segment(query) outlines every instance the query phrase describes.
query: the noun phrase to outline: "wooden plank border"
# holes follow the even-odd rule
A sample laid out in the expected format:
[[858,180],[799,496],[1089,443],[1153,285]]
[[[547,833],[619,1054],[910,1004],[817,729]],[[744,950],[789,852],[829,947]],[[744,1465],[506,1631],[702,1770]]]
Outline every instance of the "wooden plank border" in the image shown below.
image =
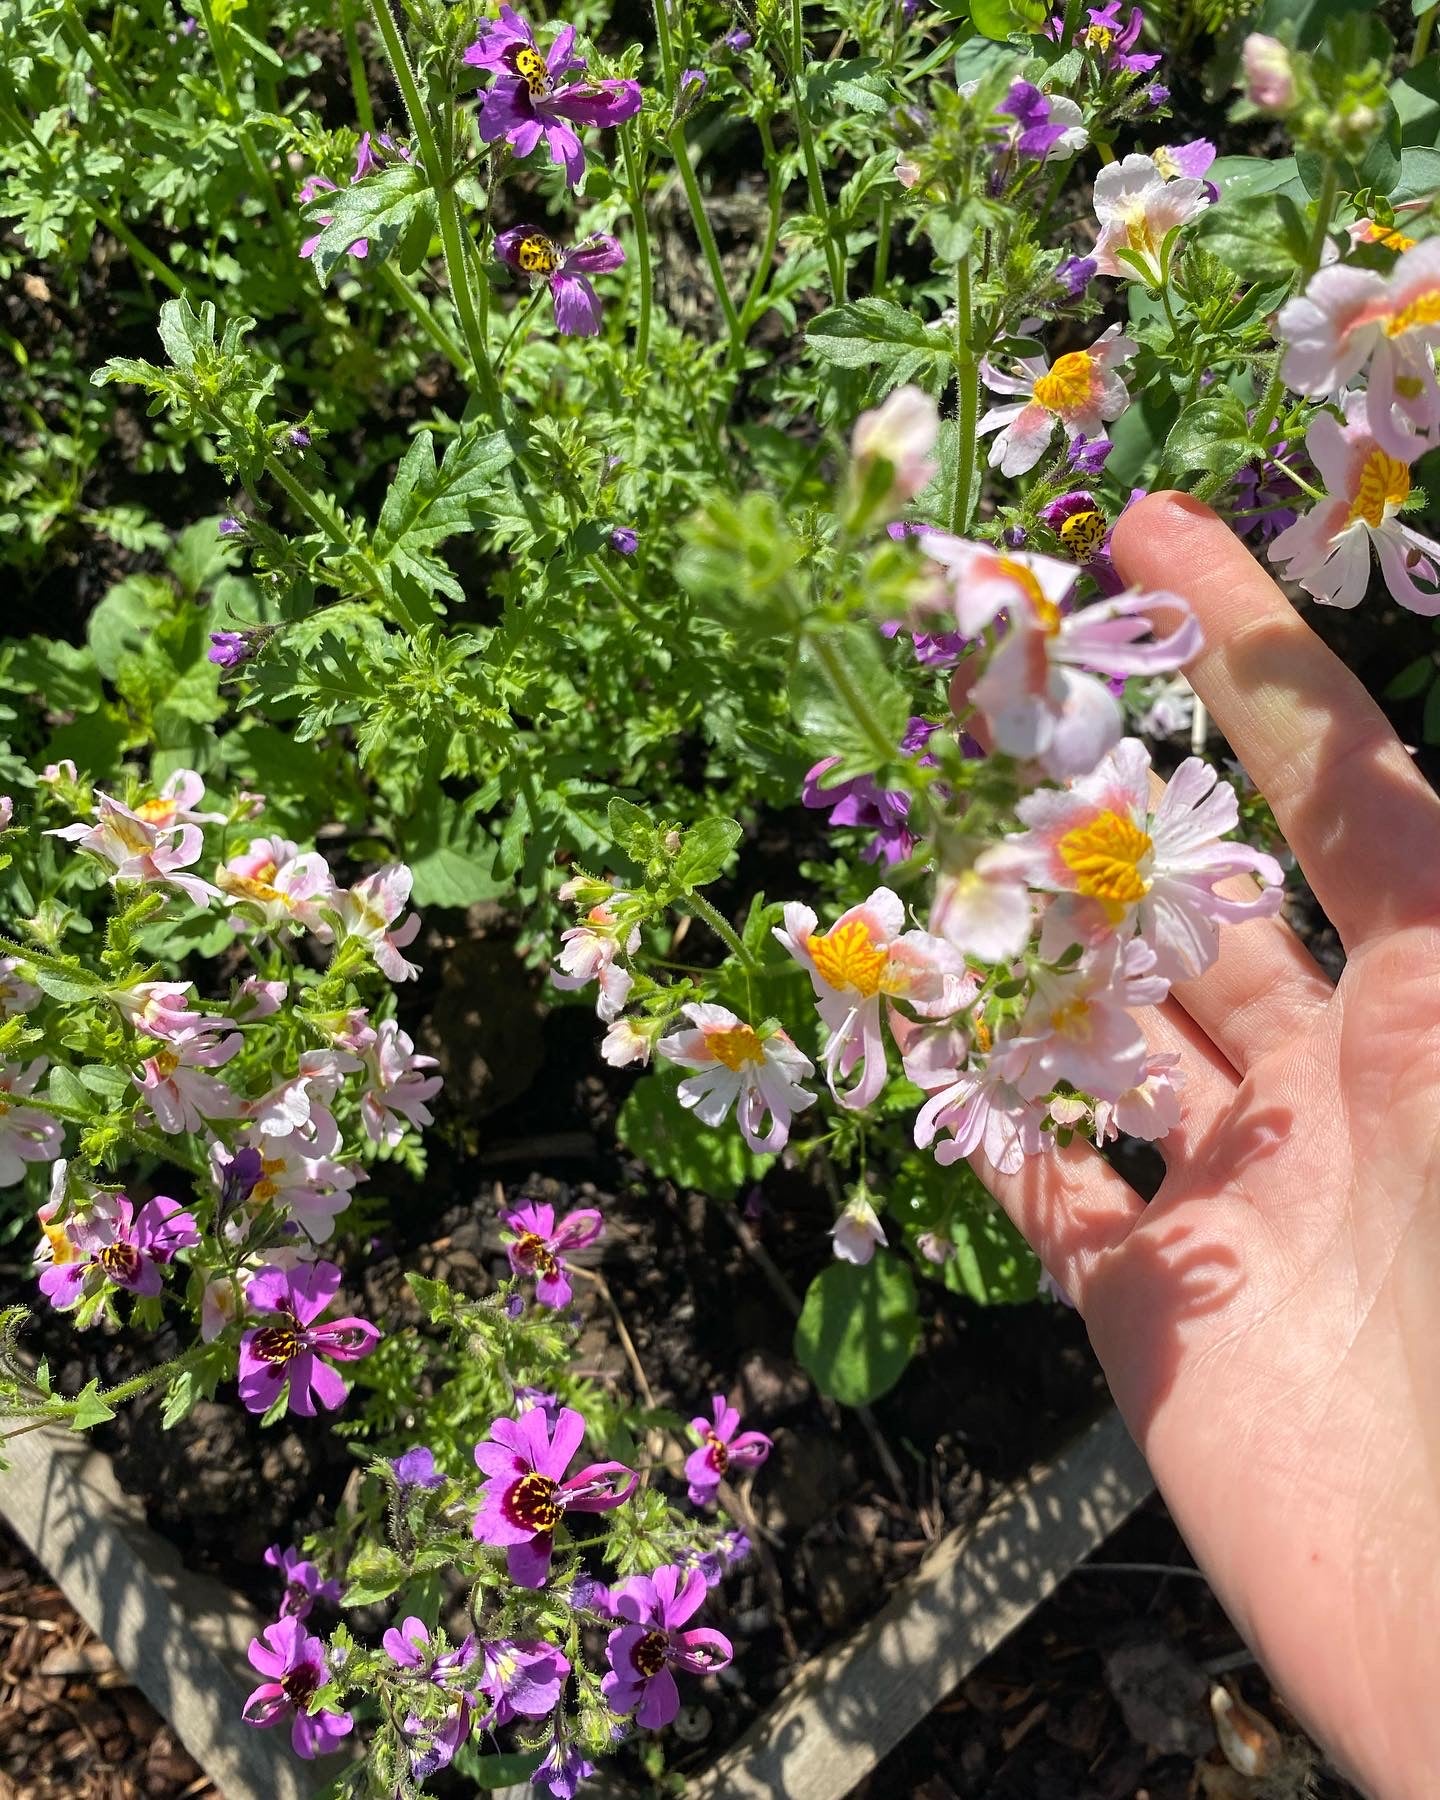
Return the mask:
[[215,1579],[186,1570],[176,1551],[146,1525],[140,1504],[121,1490],[108,1459],[76,1435],[46,1429],[18,1435],[6,1447],[13,1466],[0,1475],[0,1512],[63,1590],[66,1597],[172,1728],[225,1800],[301,1800],[314,1791],[314,1772],[292,1755],[284,1728],[267,1731],[246,1727],[240,1715],[245,1696],[259,1681],[246,1660],[246,1647],[265,1622],[242,1599]]
[[1148,1469],[1117,1413],[1111,1408],[1049,1463],[991,1504],[977,1524],[943,1539],[876,1616],[848,1640],[807,1663],[771,1707],[712,1767],[687,1783],[687,1800],[840,1800],[1150,1495],[1154,1488]]

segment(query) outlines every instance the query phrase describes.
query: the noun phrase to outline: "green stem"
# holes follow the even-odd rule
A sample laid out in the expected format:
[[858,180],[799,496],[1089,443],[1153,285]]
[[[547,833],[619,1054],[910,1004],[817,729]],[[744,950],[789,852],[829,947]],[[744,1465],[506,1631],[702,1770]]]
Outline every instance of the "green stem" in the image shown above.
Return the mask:
[[341,558],[358,577],[358,584],[362,593],[381,602],[412,635],[420,633],[427,621],[411,609],[398,588],[388,591],[366,553],[356,546],[341,524],[318,504],[277,456],[269,455],[265,462],[266,471],[285,492],[299,511],[316,525],[335,547]]
[[94,209],[97,218],[125,247],[138,269],[147,272],[177,296],[183,297],[186,291],[183,280],[147,248],[112,210],[96,205]]
[[1428,52],[1440,5],[1433,5],[1420,16],[1409,62],[1412,68],[1418,65]]
[[833,302],[838,305],[844,303],[846,292],[846,253],[826,200],[814,134],[808,115],[803,84],[806,44],[803,23],[803,0],[791,0],[791,38],[789,53],[791,85],[796,125],[802,151],[811,211],[824,228],[823,242]]
[[210,0],[197,0],[202,22],[211,45],[228,115],[248,171],[287,249],[293,251],[295,239],[295,221],[285,205],[272,172],[261,156],[251,136],[240,96],[228,33],[219,29]]
[[115,67],[104,45],[90,30],[77,11],[68,4],[62,8],[60,19],[62,34],[73,50],[88,57],[102,85],[128,110],[133,110],[137,104],[136,98]]
[[956,265],[956,331],[955,352],[957,367],[958,411],[954,474],[948,529],[953,533],[963,533],[970,520],[974,482],[979,393],[978,358],[970,344],[971,284],[968,258],[964,258]]
[[877,231],[872,292],[876,297],[882,297],[887,283],[891,228],[891,202],[887,199],[882,199],[879,206],[877,221]]
[[666,106],[673,107],[676,79],[675,58],[667,8],[667,0],[652,0],[661,64],[663,89]]
[[837,653],[832,642],[821,631],[809,639],[817,662],[836,696],[846,708],[858,730],[866,737],[876,757],[877,767],[896,760],[897,747],[870,708],[863,693],[856,687],[843,660]]
[[632,137],[634,126],[628,123],[620,128],[619,135],[626,175],[628,202],[635,238],[639,293],[635,357],[641,367],[648,363],[653,295],[653,274],[642,172]]
[[[1291,286],[1291,294],[1301,294],[1319,267],[1339,190],[1339,172],[1335,163],[1327,158],[1323,170],[1322,185],[1316,204],[1316,217],[1304,261]],[[1281,371],[1284,359],[1283,351],[1277,355],[1274,372],[1256,410],[1256,422],[1261,435],[1268,435],[1284,390],[1284,383]]]
[[689,908],[711,928],[749,971],[757,967],[756,961],[724,916],[703,895],[693,891],[678,904]]
[[742,311],[742,320],[746,333],[759,316],[773,269],[774,257],[782,221],[783,187],[768,117],[762,116],[756,120],[762,142],[769,183],[769,215],[765,239]]
[[374,133],[376,122],[362,52],[358,41],[357,22],[354,0],[338,0],[341,28],[357,115],[362,132]]
[[707,215],[692,164],[683,126],[678,120],[671,128],[668,139],[686,194],[693,222],[725,320],[733,356],[743,336],[740,320],[726,283],[717,243]]
[[390,262],[382,260],[378,266],[381,277],[401,304],[407,309],[425,334],[462,376],[468,375],[471,363],[464,350],[444,327],[426,300]]

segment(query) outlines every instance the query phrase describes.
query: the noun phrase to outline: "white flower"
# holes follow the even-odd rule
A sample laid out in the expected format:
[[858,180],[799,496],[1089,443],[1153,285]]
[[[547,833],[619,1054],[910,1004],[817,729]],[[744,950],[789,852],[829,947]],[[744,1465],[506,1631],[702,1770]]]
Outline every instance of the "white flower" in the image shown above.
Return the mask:
[[[781,1029],[762,1036],[728,1009],[712,1004],[691,1004],[681,1008],[696,1029],[665,1036],[657,1045],[658,1052],[675,1064],[698,1071],[680,1083],[677,1098],[705,1124],[718,1127],[734,1105],[741,1134],[751,1149],[763,1153],[778,1151],[787,1142],[792,1115],[812,1104],[815,1096],[798,1084],[814,1074],[814,1066]],[[762,1130],[767,1115],[771,1118],[769,1132]]]
[[1243,43],[1242,58],[1246,95],[1251,104],[1266,111],[1286,113],[1294,103],[1296,90],[1293,65],[1289,50],[1277,38],[1259,33],[1249,33]]
[[997,866],[993,848],[982,851],[969,868],[942,874],[936,884],[930,919],[931,930],[964,954],[989,964],[1008,962],[1021,954],[1029,940],[1034,910],[1025,885],[1003,864]]
[[611,1024],[600,1046],[601,1057],[609,1066],[617,1068],[638,1064],[648,1065],[652,1051],[652,1034],[639,1028],[632,1019],[621,1017]]
[[1186,1081],[1178,1053],[1157,1053],[1148,1058],[1144,1080],[1112,1101],[1097,1100],[1094,1115],[1096,1144],[1103,1144],[1123,1131],[1132,1137],[1146,1141],[1158,1141],[1180,1123],[1182,1109],[1179,1094]]
[[1170,230],[1193,219],[1211,203],[1204,182],[1197,178],[1168,179],[1150,155],[1132,154],[1101,169],[1094,186],[1094,207],[1101,229],[1093,252],[1099,273],[1129,279],[1140,278],[1134,264],[1119,260],[1117,252],[1124,249],[1140,257],[1148,281],[1159,284],[1162,245]]
[[408,904],[413,883],[413,873],[405,863],[392,863],[364,878],[347,891],[337,893],[337,907],[346,941],[357,940],[366,944],[379,970],[394,983],[419,977],[419,967],[405,959],[401,951],[412,943],[420,929],[419,915],[413,913],[397,928],[395,923]]
[[48,1065],[47,1058],[39,1057],[23,1068],[19,1063],[0,1063],[0,1187],[12,1186],[24,1179],[26,1163],[54,1161],[63,1146],[63,1126],[47,1114],[23,1104],[23,1097],[30,1095]]
[[982,363],[981,374],[986,386],[996,393],[1023,396],[1020,400],[992,408],[979,420],[977,435],[999,430],[988,461],[1008,477],[1033,469],[1047,448],[1058,422],[1068,439],[1104,437],[1104,423],[1118,417],[1129,404],[1128,389],[1115,367],[1135,355],[1136,343],[1120,334],[1120,326],[1112,325],[1086,350],[1068,351],[1051,366],[1043,356],[1021,359],[1013,376]]
[[1367,395],[1347,395],[1343,427],[1328,411],[1317,414],[1306,435],[1306,451],[1322,478],[1328,495],[1273,539],[1267,552],[1271,560],[1285,565],[1283,572],[1322,602],[1346,608],[1355,606],[1368,591],[1372,547],[1389,591],[1400,604],[1425,617],[1440,614],[1440,544],[1416,532],[1397,515],[1412,491],[1408,459],[1419,454],[1424,445],[1417,439],[1403,439],[1404,460],[1381,447],[1370,428]]
[[906,385],[894,390],[879,408],[862,414],[854,427],[851,446],[857,474],[862,481],[867,467],[882,458],[891,468],[891,483],[884,504],[893,508],[904,504],[926,487],[938,469],[931,457],[939,434],[939,411],[935,400],[918,387]]
[[888,1244],[880,1219],[868,1199],[858,1193],[851,1196],[832,1228],[833,1251],[836,1258],[858,1265],[866,1265],[872,1260],[876,1247]]
[[39,987],[16,976],[15,972],[20,965],[19,959],[12,957],[2,957],[0,961],[0,1019],[29,1012],[41,999],[42,991]]
[[217,1042],[208,1031],[177,1033],[163,1048],[143,1061],[140,1072],[132,1078],[144,1095],[158,1127],[166,1133],[203,1133],[205,1120],[236,1117],[243,1104],[224,1082],[207,1071],[228,1062],[241,1049],[243,1039],[237,1031]]
[[627,891],[615,889],[609,899],[588,907],[582,923],[561,933],[561,950],[550,976],[554,986],[563,991],[575,991],[597,980],[600,989],[595,1012],[607,1024],[618,1018],[633,985],[633,977],[615,961],[622,950],[629,956],[640,948],[641,937],[638,925],[632,926],[622,942],[616,906],[630,898]]
[[422,1073],[438,1066],[435,1057],[415,1053],[413,1040],[391,1019],[381,1023],[364,1057],[369,1079],[361,1100],[362,1117],[368,1134],[374,1143],[399,1144],[408,1125],[418,1130],[434,1122],[427,1104],[440,1090],[443,1084],[441,1076]]

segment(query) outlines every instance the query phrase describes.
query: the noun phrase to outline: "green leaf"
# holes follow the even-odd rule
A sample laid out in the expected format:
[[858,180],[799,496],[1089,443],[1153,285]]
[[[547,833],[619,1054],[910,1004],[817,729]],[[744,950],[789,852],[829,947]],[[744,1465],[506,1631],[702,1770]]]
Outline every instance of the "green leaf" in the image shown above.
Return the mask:
[[1223,156],[1216,159],[1206,172],[1207,177],[1220,189],[1221,205],[1228,207],[1237,201],[1259,194],[1283,191],[1295,200],[1303,200],[1306,190],[1300,180],[1295,155],[1281,158],[1269,158],[1245,156]]
[[733,1118],[714,1128],[704,1125],[679,1104],[674,1083],[654,1074],[640,1079],[622,1107],[616,1124],[617,1136],[654,1173],[681,1186],[721,1199],[733,1198],[741,1189],[759,1180],[775,1157],[753,1153],[746,1147]]
[[325,285],[354,242],[364,240],[369,244],[367,262],[373,263],[392,254],[430,190],[424,170],[417,165],[401,161],[338,190],[316,195],[304,209],[307,220],[316,224],[322,216],[330,220],[321,231],[311,256],[318,280]]
[[1043,0],[970,0],[969,13],[977,31],[988,39],[1000,41],[1016,36],[1037,36],[1045,27],[1049,9]]
[[[71,1003],[92,999],[98,995],[100,984],[97,978],[78,968],[73,972],[38,966],[35,971],[35,982],[52,998]],[[52,1069],[52,1087],[55,1074],[60,1071]]]
[[514,450],[505,432],[483,433],[467,429],[450,442],[437,465],[432,432],[424,429],[415,436],[398,467],[382,507],[374,538],[376,557],[388,577],[406,576],[427,592],[440,592],[456,602],[464,600],[464,590],[448,566],[432,552],[448,537],[475,530],[485,519],[484,498],[495,490],[495,477],[513,461]]
[[1308,246],[1309,230],[1295,200],[1283,192],[1256,192],[1206,210],[1195,227],[1195,236],[1221,261],[1251,277],[1271,273],[1289,274],[1303,262]]
[[821,361],[843,368],[876,367],[881,373],[880,392],[928,374],[931,386],[937,386],[954,353],[953,335],[944,329],[927,323],[917,314],[886,300],[869,297],[823,311],[807,326],[806,344]]
[[110,589],[91,614],[86,627],[86,638],[100,673],[112,681],[116,675],[122,655],[142,652],[150,632],[173,611],[174,592],[167,580],[154,574],[140,574],[126,578]]
[[1254,454],[1250,426],[1243,403],[1227,389],[1198,398],[1183,409],[1167,437],[1155,483],[1157,487],[1171,486],[1180,474],[1196,469],[1214,475],[1233,473]]
[[1418,66],[1404,72],[1390,87],[1390,98],[1400,121],[1402,147],[1432,147],[1440,137],[1440,57],[1430,56]]
[[79,1070],[78,1079],[85,1089],[104,1098],[120,1101],[134,1094],[131,1079],[124,1070],[105,1064],[89,1064]]
[[908,1264],[880,1249],[866,1266],[836,1260],[813,1280],[807,1291],[795,1335],[796,1356],[823,1394],[851,1406],[865,1405],[887,1391],[900,1378],[914,1350],[919,1331],[914,1284]]
[[[855,773],[873,773],[898,755],[898,749],[886,755],[887,746],[898,747],[910,716],[907,696],[886,661],[882,639],[872,626],[853,624],[826,633],[824,659],[812,643],[801,647],[790,680],[791,704],[797,726],[816,757],[838,756],[841,762],[826,778],[830,785]],[[832,680],[831,665],[840,678]]]
[[735,846],[743,835],[742,827],[734,820],[719,818],[704,821],[685,832],[681,850],[676,857],[671,871],[674,881],[688,891],[715,881],[722,872]]
[[1383,689],[1384,698],[1399,700],[1414,698],[1424,691],[1437,674],[1437,667],[1433,656],[1428,653],[1417,658],[1400,671]]
[[85,1431],[107,1421],[115,1416],[114,1411],[99,1394],[97,1381],[92,1379],[76,1398],[75,1409],[71,1418],[70,1429],[77,1432]]
[[607,808],[607,828],[612,844],[642,866],[656,853],[657,832],[647,813],[640,807],[620,796],[611,796]]
[[405,827],[401,841],[404,857],[414,876],[412,898],[417,905],[461,907],[498,897],[514,884],[496,877],[497,844],[472,802],[462,803],[431,790],[422,806]]

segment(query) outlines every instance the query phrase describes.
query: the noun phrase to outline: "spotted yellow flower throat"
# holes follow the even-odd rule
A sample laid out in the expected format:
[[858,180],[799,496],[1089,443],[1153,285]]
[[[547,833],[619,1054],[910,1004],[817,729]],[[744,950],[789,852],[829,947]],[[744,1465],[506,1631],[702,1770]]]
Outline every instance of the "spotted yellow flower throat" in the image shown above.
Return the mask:
[[1363,522],[1376,530],[1382,525],[1389,511],[1397,509],[1408,499],[1411,489],[1409,470],[1404,463],[1377,449],[1368,455],[1362,468],[1356,494],[1350,506],[1347,523]]
[[1108,809],[1083,826],[1072,829],[1059,840],[1058,851],[1063,862],[1076,876],[1075,891],[1083,896],[1100,900],[1112,925],[1119,922],[1128,907],[1143,899],[1152,885],[1138,867],[1152,850],[1152,838],[1128,819]]
[[1037,379],[1032,390],[1035,401],[1050,411],[1060,413],[1082,407],[1090,396],[1093,381],[1094,359],[1087,351],[1075,351],[1061,355],[1046,374]]
[[867,999],[881,991],[888,958],[887,952],[875,945],[864,920],[856,919],[837,926],[824,936],[811,935],[805,943],[818,972],[827,985],[837,990],[854,992]]

